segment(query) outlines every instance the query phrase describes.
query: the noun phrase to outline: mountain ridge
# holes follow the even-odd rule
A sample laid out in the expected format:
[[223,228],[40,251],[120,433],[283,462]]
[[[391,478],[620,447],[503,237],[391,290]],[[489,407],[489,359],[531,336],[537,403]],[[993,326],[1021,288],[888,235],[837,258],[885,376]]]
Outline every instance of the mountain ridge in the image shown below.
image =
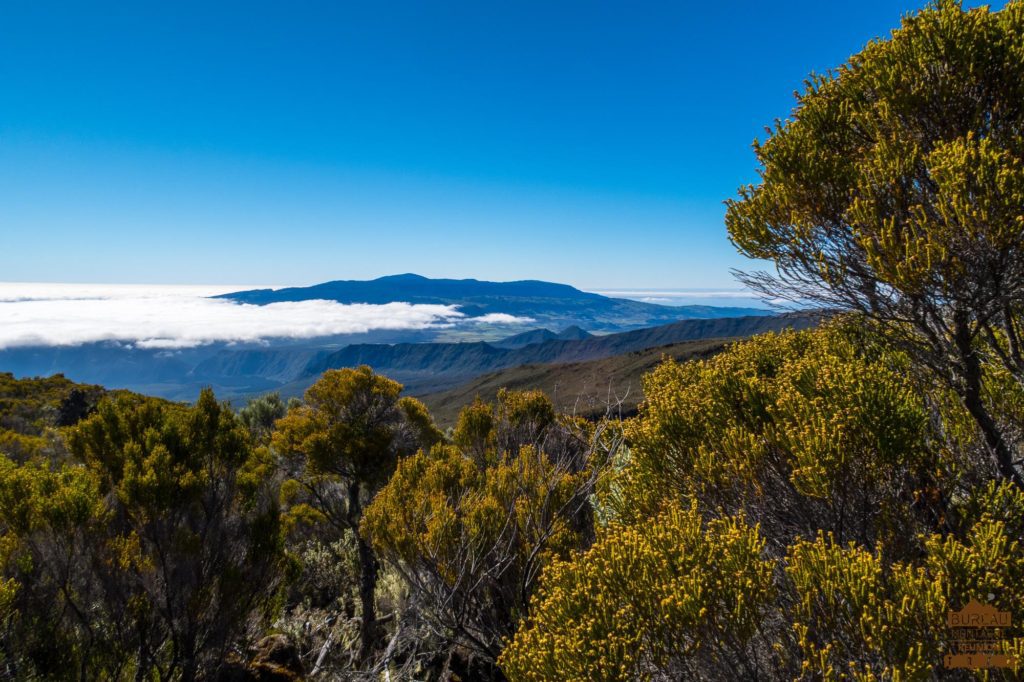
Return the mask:
[[501,348],[514,349],[551,340],[582,340],[594,336],[577,325],[573,325],[558,333],[545,328],[532,330],[513,335],[490,343],[494,346]]
[[504,314],[530,320],[544,327],[562,328],[577,325],[589,331],[615,332],[681,320],[772,314],[768,310],[705,306],[667,306],[612,297],[580,290],[570,285],[536,280],[497,282],[473,279],[433,279],[410,273],[367,280],[335,280],[305,287],[247,290],[222,294],[215,297],[253,305],[310,300],[330,300],[345,304],[383,304],[395,302],[455,306],[470,319],[490,314]]
[[551,364],[588,361],[655,347],[711,338],[732,339],[773,331],[807,328],[818,324],[818,316],[812,313],[791,313],[777,316],[752,316],[703,320],[686,320],[664,325],[577,340],[553,339],[517,348],[503,348],[487,342],[411,344],[354,344],[315,359],[293,386],[307,384],[328,369],[366,365],[406,385],[406,390],[413,393],[445,390],[485,373],[528,364]]
[[621,416],[629,416],[635,413],[643,396],[642,377],[666,359],[679,362],[710,357],[738,339],[695,340],[634,351],[599,359],[557,364],[527,364],[487,373],[443,391],[419,393],[415,396],[425,403],[439,425],[443,427],[454,426],[461,409],[479,397],[485,401],[494,401],[500,389],[521,390],[542,390],[550,397],[559,411],[586,417],[600,416],[609,412]]
[[[792,314],[781,316],[754,316],[682,321],[611,334],[574,339],[553,338],[511,348],[483,341],[445,342],[404,342],[401,336],[379,335],[380,341],[351,343],[351,339],[334,339],[336,346],[297,344],[289,346],[236,348],[224,345],[173,350],[144,349],[113,343],[99,343],[73,347],[30,347],[0,350],[0,366],[20,376],[45,376],[61,372],[74,380],[126,389],[176,400],[194,400],[203,386],[211,386],[224,398],[237,399],[277,390],[288,396],[298,396],[325,369],[366,364],[406,385],[408,393],[446,390],[482,374],[520,365],[580,362],[663,345],[707,338],[734,338],[791,327],[800,328],[813,324],[809,315]],[[560,334],[579,337],[588,333],[569,327]]]

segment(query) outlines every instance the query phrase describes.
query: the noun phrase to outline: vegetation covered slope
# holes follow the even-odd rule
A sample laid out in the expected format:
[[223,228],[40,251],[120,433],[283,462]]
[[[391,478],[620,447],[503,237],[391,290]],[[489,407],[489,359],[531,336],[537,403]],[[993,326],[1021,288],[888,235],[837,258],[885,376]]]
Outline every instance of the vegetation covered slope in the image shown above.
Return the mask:
[[[516,348],[502,348],[488,343],[374,344],[352,345],[319,358],[306,369],[311,378],[330,368],[352,367],[364,364],[403,382],[409,391],[417,394],[449,388],[485,373],[519,365],[543,363],[548,364],[587,361],[679,342],[712,338],[740,337],[789,328],[801,329],[816,324],[819,318],[814,314],[795,314],[722,318],[706,320],[686,320],[665,325],[576,340],[553,339]],[[308,385],[309,379],[297,382],[298,386]]]
[[102,387],[74,383],[61,375],[55,375],[48,378],[26,379],[19,380],[9,373],[0,373],[0,452],[16,460],[24,460],[61,446],[56,432],[58,428],[72,425],[90,413],[106,392]]
[[445,427],[454,425],[461,410],[478,398],[493,402],[501,390],[540,390],[551,397],[558,411],[590,418],[602,416],[607,412],[623,416],[634,415],[643,395],[641,378],[666,359],[681,361],[707,357],[722,350],[729,341],[721,339],[710,339],[655,347],[585,362],[553,364],[528,364],[484,375],[447,391],[425,394],[418,396],[428,407],[439,425]]
[[[985,454],[984,439],[949,392],[913,371],[906,357],[853,327],[836,325],[818,331],[766,336],[739,344],[707,361],[663,365],[647,378],[641,415],[627,426],[630,462],[607,486],[608,524],[598,529],[595,545],[547,571],[529,617],[500,661],[512,679],[841,679],[923,679],[943,675],[943,655],[957,651],[945,617],[975,598],[1018,616],[1024,583],[1021,543],[1024,539],[1024,494],[1009,482],[999,481]],[[1018,630],[1003,629],[996,649],[1010,656],[1024,644]],[[1001,415],[1005,424],[1017,423],[1016,407]]]
[[[779,679],[828,677],[829,671],[911,678],[934,672],[953,647],[945,612],[977,598],[1022,619],[1024,598],[1024,496],[990,466],[983,437],[954,395],[855,320],[841,320],[820,329],[759,336],[702,359],[660,364],[645,380],[645,403],[634,419],[588,421],[561,415],[541,392],[505,392],[465,407],[447,437],[435,428],[425,407],[368,369],[329,371],[298,404],[262,401],[237,418],[206,394],[194,408],[129,396],[103,399],[94,414],[58,433],[68,449],[19,461],[5,455],[0,471],[3,663],[10,676],[134,678],[146,671],[178,680],[230,674],[237,679],[295,679],[304,674],[369,680],[386,668],[396,679]],[[1021,423],[1024,389],[1002,387],[991,406],[1006,427]],[[1000,631],[999,654],[1012,657],[1024,643],[1017,630]],[[21,394],[44,385],[24,383]]]

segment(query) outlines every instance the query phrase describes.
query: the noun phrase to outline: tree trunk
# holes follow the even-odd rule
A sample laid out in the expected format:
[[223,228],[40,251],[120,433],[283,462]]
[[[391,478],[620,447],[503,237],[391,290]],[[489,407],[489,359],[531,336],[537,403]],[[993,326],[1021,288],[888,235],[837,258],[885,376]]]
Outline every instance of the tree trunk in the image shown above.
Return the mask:
[[1024,490],[1024,480],[1017,471],[1013,463],[1013,454],[985,405],[980,395],[980,390],[974,390],[969,387],[962,398],[965,407],[977,424],[982,433],[996,469],[1001,477],[1010,481],[1020,488]]
[[361,505],[359,499],[359,484],[351,484],[348,490],[348,520],[356,539],[360,571],[360,599],[362,612],[360,626],[360,642],[359,657],[361,661],[367,661],[378,639],[377,626],[375,611],[375,591],[378,575],[378,563],[369,544],[360,536],[358,527],[361,514]]
[[960,355],[964,374],[961,395],[963,404],[978,426],[982,433],[994,465],[1001,477],[1012,482],[1019,488],[1024,489],[1024,480],[1016,470],[1013,461],[1013,453],[985,404],[982,395],[982,370],[980,362],[969,335],[964,325],[957,325],[955,342]]

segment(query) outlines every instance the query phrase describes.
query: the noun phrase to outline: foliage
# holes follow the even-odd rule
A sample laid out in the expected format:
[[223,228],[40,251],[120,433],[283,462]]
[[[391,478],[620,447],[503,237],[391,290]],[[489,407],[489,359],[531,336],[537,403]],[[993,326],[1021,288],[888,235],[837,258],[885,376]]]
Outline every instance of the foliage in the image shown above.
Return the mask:
[[851,538],[867,545],[879,541],[905,548],[914,542],[914,529],[932,528],[962,476],[960,463],[949,456],[933,424],[933,415],[902,354],[884,350],[850,322],[837,321],[820,330],[756,337],[704,362],[664,363],[644,381],[646,400],[639,417],[628,426],[634,464],[628,471],[626,516],[641,517],[657,507],[663,499],[697,499],[709,509],[741,511],[760,522],[768,534],[786,542],[797,534],[813,538],[819,529],[833,531],[842,543]]
[[[33,673],[52,674],[79,669],[109,670],[108,665],[119,666],[118,642],[109,640],[97,642],[87,635],[91,623],[79,622],[80,610],[69,620],[61,620],[62,604],[73,609],[77,603],[68,589],[73,574],[90,556],[82,535],[100,530],[111,517],[102,499],[96,479],[82,467],[65,465],[53,469],[49,464],[32,462],[20,465],[6,458],[0,458],[0,568],[3,580],[4,666],[8,675],[30,677]],[[83,597],[92,596],[93,589],[88,578],[76,575],[76,589]]]
[[876,40],[832,74],[811,77],[790,119],[776,123],[767,142],[754,144],[760,165],[761,184],[740,189],[740,199],[729,202],[726,221],[732,240],[745,255],[774,261],[778,275],[754,274],[746,280],[763,292],[861,312],[877,323],[887,336],[956,391],[983,433],[998,475],[1024,485],[1006,434],[993,419],[982,395],[982,353],[1024,382],[1024,358],[1020,346],[1024,294],[1024,146],[1024,3],[1012,0],[998,13],[984,7],[965,11],[957,1],[942,0],[907,18],[889,40]]
[[793,622],[802,655],[802,675],[836,680],[847,674],[854,679],[920,679],[938,663],[944,647],[941,637],[947,606],[939,587],[922,569],[900,563],[888,567],[878,555],[851,543],[845,546],[836,543],[832,535],[821,535],[814,541],[800,540],[791,547],[786,569],[798,596]]
[[288,406],[281,398],[279,393],[273,392],[251,399],[246,404],[238,413],[239,419],[249,430],[256,442],[263,444],[268,443],[276,421],[286,415]]
[[[1005,482],[979,491],[967,504],[984,509],[962,537],[931,534],[924,543],[925,555],[921,563],[887,562],[881,554],[851,544],[844,546],[825,534],[811,541],[798,541],[790,550],[786,571],[796,591],[797,601],[793,621],[801,649],[803,674],[822,679],[838,679],[845,674],[852,679],[926,679],[949,646],[948,610],[961,608],[973,599],[1011,613],[1014,623],[1024,616],[1024,553],[1020,552],[1024,536],[1024,495]],[[1008,654],[1024,650],[1024,638],[1003,632],[1003,651]]]
[[494,406],[477,401],[462,412],[453,438],[456,443],[405,459],[366,512],[361,529],[381,555],[399,571],[426,606],[425,616],[484,660],[493,661],[523,616],[543,565],[589,543],[594,530],[589,497],[618,441],[607,424],[594,426],[556,416],[551,402],[540,393],[503,391]]
[[440,440],[440,434],[429,421],[425,408],[413,399],[399,397],[403,386],[364,367],[356,369],[329,370],[306,391],[303,403],[295,407],[278,423],[273,439],[274,446],[285,456],[303,459],[306,470],[312,476],[355,482],[372,489],[385,482],[402,455],[409,454],[421,445],[429,445]]
[[10,637],[22,644],[15,664],[19,676],[128,678],[152,676],[190,680],[219,667],[232,647],[244,642],[250,630],[269,615],[282,564],[274,472],[264,451],[252,449],[246,432],[230,412],[205,391],[192,409],[149,399],[123,397],[102,402],[97,411],[69,433],[68,447],[79,462],[17,464],[5,459],[0,471],[5,574],[17,583]]
[[[837,320],[817,330],[756,337],[704,362],[665,363],[646,379],[646,405],[628,425],[629,457],[604,496],[612,519],[590,550],[550,563],[527,619],[499,660],[512,680],[549,679],[922,679],[934,674],[950,644],[945,612],[976,598],[1018,615],[1024,596],[1021,544],[1024,540],[1024,496],[1011,484],[984,483],[984,458],[972,447],[973,423],[947,389],[916,375],[905,354],[886,347],[854,320]],[[744,561],[737,562],[725,538],[743,537]],[[1023,642],[1012,632],[1006,636],[1006,652],[1019,651]],[[693,615],[729,615],[710,624]],[[746,599],[743,609],[726,609],[738,599]],[[676,603],[688,604],[691,610],[672,610]]]
[[654,519],[636,526],[615,524],[603,529],[593,547],[567,561],[554,561],[545,571],[527,623],[501,655],[502,669],[514,680],[606,681],[648,679],[691,679],[699,677],[751,678],[764,669],[766,652],[754,649],[752,639],[773,599],[773,563],[763,558],[764,539],[741,518],[716,519],[705,525],[695,505],[687,509],[671,505]]
[[[496,405],[478,401],[466,408],[446,443],[423,406],[401,395],[401,386],[364,368],[328,374],[274,426],[270,448],[255,446],[252,430],[206,392],[193,408],[130,395],[103,400],[93,414],[64,431],[70,458],[0,459],[0,667],[8,677],[201,678],[257,679],[259,675],[411,679],[921,679],[933,674],[950,643],[944,613],[977,598],[1024,619],[1024,495],[1012,485],[992,481],[977,426],[956,396],[856,318],[840,318],[815,330],[754,337],[702,362],[665,363],[645,380],[647,403],[622,432],[617,421],[590,422],[559,415],[540,392],[502,392]],[[1008,369],[989,364],[983,386],[994,415],[1008,428],[1020,424],[1024,397]],[[1024,652],[1024,641],[1015,630],[1003,633],[1006,653]]]
[[60,374],[45,378],[15,379],[11,373],[0,373],[0,453],[19,461],[24,461],[37,456],[60,458],[65,455],[62,443],[56,432],[58,428],[72,425],[92,411],[99,400],[106,392],[102,387],[74,383]]
[[441,436],[423,405],[412,398],[399,396],[403,386],[364,367],[354,369],[329,370],[306,391],[303,403],[294,407],[278,422],[272,437],[273,447],[287,460],[292,478],[288,488],[292,517],[323,522],[335,538],[351,533],[358,551],[360,606],[360,659],[367,659],[373,648],[381,643],[376,620],[375,595],[379,567],[370,545],[357,533],[364,506],[387,481],[401,458],[439,441]]

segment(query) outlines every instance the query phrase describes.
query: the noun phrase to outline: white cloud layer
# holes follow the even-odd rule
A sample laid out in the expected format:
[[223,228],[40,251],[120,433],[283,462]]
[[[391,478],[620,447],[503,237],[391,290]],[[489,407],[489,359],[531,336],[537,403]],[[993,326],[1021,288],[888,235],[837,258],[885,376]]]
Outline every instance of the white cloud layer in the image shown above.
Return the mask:
[[449,327],[463,321],[486,324],[527,322],[531,320],[498,313],[467,320],[456,306],[391,303],[382,305],[360,304],[347,305],[323,300],[276,303],[258,306],[207,297],[251,287],[0,283],[0,349],[23,346],[66,346],[103,341],[117,341],[147,348],[183,348],[218,342],[255,342],[270,338],[308,338],[382,330],[414,330]]
[[535,322],[534,318],[526,317],[519,317],[504,313],[491,313],[480,316],[469,318],[469,321],[478,324],[522,324]]

